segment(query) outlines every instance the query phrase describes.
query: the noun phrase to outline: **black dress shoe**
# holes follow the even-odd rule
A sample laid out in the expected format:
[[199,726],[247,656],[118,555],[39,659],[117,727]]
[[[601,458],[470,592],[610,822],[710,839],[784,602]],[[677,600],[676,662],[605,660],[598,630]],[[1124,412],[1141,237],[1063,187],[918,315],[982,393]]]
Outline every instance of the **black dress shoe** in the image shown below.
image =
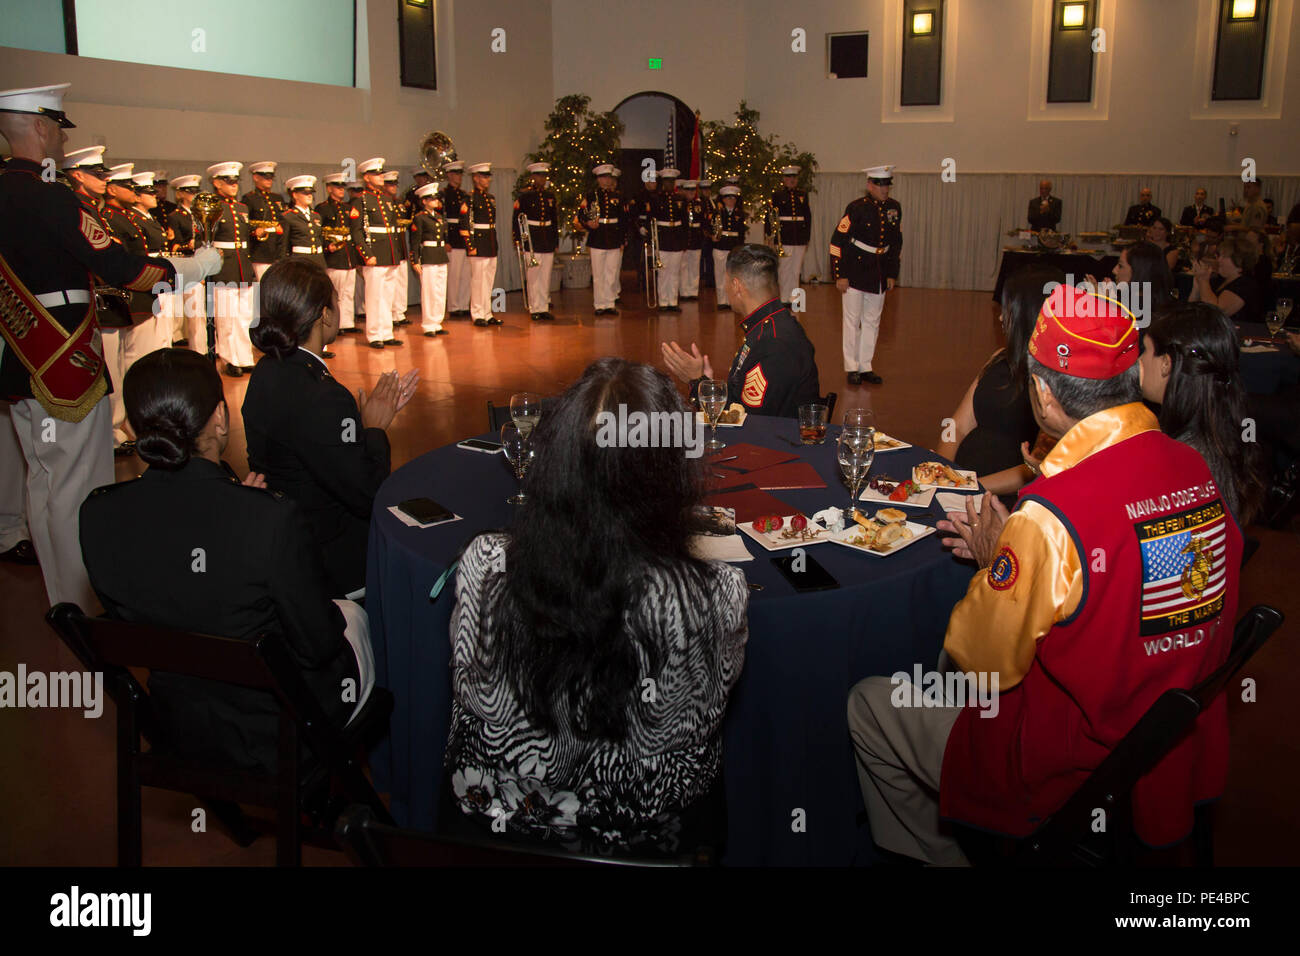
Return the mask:
[[718,304],[717,309],[720,311],[731,311],[731,307],[728,303]]
[[384,341],[372,341],[367,344],[373,349],[384,349]]
[[541,313],[532,313],[530,314],[532,321],[540,321],[544,320],[545,316]]
[[38,561],[34,548],[31,541],[25,539],[19,541],[15,546],[0,554],[0,561],[26,565],[37,565]]
[[619,316],[620,314],[618,310],[614,308],[610,308],[606,310],[606,315],[613,317]]
[[188,338],[182,338],[177,340],[173,343],[173,347],[189,347],[189,342]]
[[666,308],[666,311],[677,313],[679,313],[682,311],[679,305],[671,305]]
[[437,335],[448,335],[449,331],[444,328],[439,328],[432,334]]
[[411,320],[407,318],[404,318],[393,321],[393,326],[403,326],[411,324]]
[[499,318],[494,315],[488,317],[487,322],[491,325],[502,325],[503,321]]
[[698,296],[692,295],[684,295],[679,297],[679,301],[693,301],[697,300]]
[[230,377],[241,377],[244,373],[243,368],[236,365],[227,364],[224,370],[224,374]]
[[254,370],[254,366],[251,365],[247,366],[242,366],[242,370],[246,373],[250,373],[251,374]]
[[883,379],[873,371],[869,371],[861,373],[862,380],[868,383],[878,385],[883,383]]
[[847,381],[849,385],[860,385],[862,381],[862,374],[856,371],[851,371],[847,373]]
[[426,337],[434,337],[437,333],[433,331],[424,331],[423,334]]
[[489,324],[488,320],[484,319],[473,319],[473,325],[481,327],[487,327]]
[[325,349],[321,353],[321,358],[333,358],[337,356],[335,352]]
[[128,440],[123,442],[114,448],[114,453],[115,457],[128,457],[136,454],[136,442],[132,440]]
[[360,334],[363,330],[356,326],[348,328],[342,328],[338,329],[338,334]]
[[386,346],[400,347],[403,346],[403,342],[394,338],[387,340],[385,340],[383,344]]

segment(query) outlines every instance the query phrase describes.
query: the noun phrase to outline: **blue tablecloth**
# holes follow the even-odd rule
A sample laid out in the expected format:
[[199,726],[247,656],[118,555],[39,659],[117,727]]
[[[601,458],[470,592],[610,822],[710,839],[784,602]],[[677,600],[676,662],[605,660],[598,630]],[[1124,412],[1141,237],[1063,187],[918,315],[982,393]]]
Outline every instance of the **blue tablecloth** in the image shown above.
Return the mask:
[[[937,533],[885,559],[827,543],[807,550],[842,586],[835,590],[797,595],[769,560],[772,554],[745,538],[756,560],[738,565],[762,590],[751,593],[747,657],[724,723],[724,770],[729,828],[727,864],[847,864],[870,855],[870,843],[846,721],[847,692],[861,677],[934,666],[951,608],[962,595],[974,570],[943,551]],[[379,684],[390,689],[396,699],[390,738],[373,757],[378,787],[391,793],[393,814],[401,824],[428,829],[435,826],[450,704],[448,621],[454,597],[450,582],[436,601],[429,600],[430,589],[466,541],[484,530],[508,526],[512,508],[504,502],[516,484],[503,458],[448,446],[428,453],[393,473],[377,494],[371,530],[366,600]],[[808,514],[849,500],[836,465],[833,439],[824,445],[797,449],[828,483],[828,489],[773,492],[777,497]],[[795,451],[779,437],[798,438],[795,421],[751,416],[743,428],[718,429],[723,440]],[[431,496],[464,519],[425,530],[406,527],[387,510],[402,499]],[[906,477],[914,463],[935,456],[920,449],[878,453],[872,474]],[[940,514],[909,508],[931,524]]]
[[[1239,360],[1240,374],[1244,390],[1249,394],[1271,395],[1283,388],[1300,382],[1300,359],[1287,346],[1279,346],[1264,352],[1241,352]],[[1267,329],[1262,323],[1242,323],[1236,326],[1239,339],[1270,339]]]

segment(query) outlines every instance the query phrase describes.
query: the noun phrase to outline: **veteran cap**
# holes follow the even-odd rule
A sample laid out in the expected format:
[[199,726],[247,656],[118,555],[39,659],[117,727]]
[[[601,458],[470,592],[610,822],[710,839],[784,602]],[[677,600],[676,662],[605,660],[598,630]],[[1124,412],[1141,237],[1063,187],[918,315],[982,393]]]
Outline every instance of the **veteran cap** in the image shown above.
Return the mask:
[[1056,287],[1041,307],[1029,344],[1029,354],[1046,368],[1074,377],[1099,380],[1112,378],[1132,367],[1138,360],[1138,332],[1133,313],[1117,300],[1091,291],[1063,284]]

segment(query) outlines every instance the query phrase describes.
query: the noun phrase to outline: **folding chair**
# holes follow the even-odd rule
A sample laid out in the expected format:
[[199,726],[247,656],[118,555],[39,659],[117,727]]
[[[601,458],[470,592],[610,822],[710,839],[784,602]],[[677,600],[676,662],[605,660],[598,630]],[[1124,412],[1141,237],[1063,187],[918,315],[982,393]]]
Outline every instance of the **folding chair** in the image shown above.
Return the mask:
[[[212,636],[86,616],[75,604],[62,603],[50,609],[45,619],[90,672],[102,672],[117,709],[117,817],[119,866],[142,865],[141,787],[148,786],[192,794],[209,803],[242,846],[252,841],[245,828],[262,823],[244,818],[237,804],[274,808],[277,812],[274,827],[260,826],[277,834],[277,866],[300,866],[302,842],[336,848],[330,832],[330,784],[336,782],[346,801],[368,805],[378,820],[391,823],[391,817],[362,771],[358,756],[386,730],[393,703],[390,692],[375,687],[360,713],[342,730],[329,719],[279,636],[264,635],[252,641]],[[129,671],[133,667],[190,676],[273,693],[280,703],[277,768],[275,774],[231,768],[218,763],[174,754],[167,743],[167,728],[158,721],[149,695]],[[301,815],[307,812],[313,824],[304,830]],[[150,742],[149,751],[141,751],[141,736]]]

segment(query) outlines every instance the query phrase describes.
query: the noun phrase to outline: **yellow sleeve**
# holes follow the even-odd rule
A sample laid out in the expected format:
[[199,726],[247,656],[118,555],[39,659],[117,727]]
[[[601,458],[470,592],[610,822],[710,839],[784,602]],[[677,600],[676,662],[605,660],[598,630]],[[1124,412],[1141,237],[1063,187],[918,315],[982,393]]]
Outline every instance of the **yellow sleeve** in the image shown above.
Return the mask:
[[1046,506],[1030,500],[1009,517],[1000,536],[991,567],[982,569],[973,577],[965,597],[957,604],[950,618],[944,646],[950,657],[964,671],[997,673],[1000,691],[1017,685],[1030,670],[1038,641],[1057,623],[1076,611],[1081,598],[1083,581],[1079,555],[1066,528]]

